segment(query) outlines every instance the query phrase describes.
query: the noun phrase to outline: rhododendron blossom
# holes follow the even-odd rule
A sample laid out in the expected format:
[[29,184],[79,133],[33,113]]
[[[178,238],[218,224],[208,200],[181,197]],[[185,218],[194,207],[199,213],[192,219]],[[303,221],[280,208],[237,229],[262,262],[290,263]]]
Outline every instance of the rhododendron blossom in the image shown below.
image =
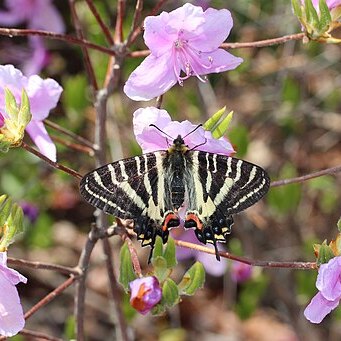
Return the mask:
[[341,256],[333,258],[327,263],[320,266],[318,275],[316,283],[316,286],[319,291],[312,299],[310,303],[306,308],[304,312],[305,317],[312,323],[320,323],[324,318],[328,314],[339,305],[341,298]]
[[56,161],[56,148],[49,136],[42,121],[49,116],[49,111],[56,106],[62,92],[61,86],[54,80],[49,78],[44,80],[36,75],[28,77],[24,76],[21,71],[17,69],[12,65],[0,65],[0,112],[6,117],[5,107],[4,90],[6,87],[12,92],[16,99],[17,103],[19,103],[21,98],[22,89],[25,89],[29,98],[32,117],[31,122],[27,125],[26,130],[40,151],[40,152],[53,161]]
[[18,272],[14,270],[7,267],[7,252],[0,252],[0,335],[9,337],[14,335],[18,333],[23,328],[25,323],[22,306],[21,305],[19,296],[16,287],[17,284],[21,282],[26,283],[27,279]]
[[157,278],[153,276],[147,277],[137,279],[129,283],[130,293],[130,304],[140,313],[144,315],[148,313],[153,307],[161,301],[162,295],[162,291],[159,282]]
[[[193,124],[187,120],[181,122],[173,121],[166,110],[161,110],[154,107],[149,107],[136,110],[133,115],[134,133],[137,141],[142,149],[143,153],[152,152],[159,150],[167,150],[175,138],[179,135],[183,137],[186,145],[191,149],[197,147],[198,150],[226,155],[229,156],[235,152],[231,144],[227,139],[223,137],[216,139],[212,136],[211,132],[205,130],[197,125]],[[153,124],[159,128],[162,132],[158,131],[155,127],[151,127],[150,124]]]
[[187,3],[181,7],[169,13],[163,12],[157,16],[150,16],[145,19],[144,26],[144,40],[151,53],[130,76],[124,87],[124,92],[133,100],[149,100],[166,92],[177,82],[182,85],[184,80],[192,76],[196,76],[200,79],[204,80],[201,76],[211,73],[217,73],[236,68],[243,60],[232,55],[219,47],[228,36],[233,25],[232,17],[227,9],[217,10],[209,7],[205,12],[201,7]]

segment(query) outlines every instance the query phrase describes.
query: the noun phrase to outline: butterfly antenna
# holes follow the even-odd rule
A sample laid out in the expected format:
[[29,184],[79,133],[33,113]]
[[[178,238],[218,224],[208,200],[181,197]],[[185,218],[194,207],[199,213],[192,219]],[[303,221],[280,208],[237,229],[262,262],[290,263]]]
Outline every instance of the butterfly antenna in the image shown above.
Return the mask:
[[155,125],[153,124],[148,125],[151,127],[154,127],[155,128],[163,134],[170,138],[170,139],[174,140],[174,138],[168,134],[166,133]]
[[202,143],[197,145],[190,149],[191,150],[197,149],[196,148],[201,146],[205,144],[206,144],[207,140],[205,137],[205,141]]
[[203,124],[200,124],[197,126],[191,131],[181,138],[185,139],[188,135],[189,135],[193,133],[198,129],[203,126],[201,125]]

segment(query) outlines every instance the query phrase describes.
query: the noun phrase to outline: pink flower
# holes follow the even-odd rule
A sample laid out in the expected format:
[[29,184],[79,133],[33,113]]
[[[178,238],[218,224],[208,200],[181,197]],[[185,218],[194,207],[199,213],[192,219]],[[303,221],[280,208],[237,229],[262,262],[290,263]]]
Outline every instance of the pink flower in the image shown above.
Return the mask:
[[[181,261],[192,258],[202,263],[204,267],[206,272],[212,276],[218,277],[223,276],[226,271],[227,265],[227,260],[223,257],[220,262],[217,262],[215,256],[211,254],[206,253],[192,249],[176,246],[176,256],[177,260]],[[174,230],[171,230],[172,237],[176,239],[196,244],[201,244],[195,235],[194,230],[190,229],[186,230],[182,227],[180,227]],[[223,250],[219,242],[217,246],[220,251]],[[209,244],[208,243],[207,247],[214,249],[213,245]]]
[[[3,26],[16,26],[25,23],[28,28],[45,30],[57,33],[63,33],[65,30],[65,26],[60,15],[53,5],[51,0],[5,0],[5,4],[7,11],[0,11],[0,24]],[[19,46],[15,45],[7,46],[1,46],[3,51],[3,62],[14,63],[21,66],[20,67],[27,76],[39,73],[46,65],[48,61],[48,54],[42,38],[36,36],[28,37],[28,46]]]
[[[152,152],[159,150],[167,150],[175,138],[179,135],[183,136],[187,146],[191,149],[200,145],[199,150],[213,153],[217,153],[226,155],[230,155],[235,152],[230,142],[223,137],[219,139],[214,139],[210,131],[206,131],[201,127],[197,128],[198,126],[186,120],[181,122],[176,121],[172,121],[167,111],[158,109],[154,107],[149,107],[136,110],[133,115],[133,120],[134,132],[136,139],[143,151],[143,153]],[[152,123],[170,137],[164,135],[154,127],[149,127]],[[190,133],[195,129],[194,133]],[[188,133],[189,135],[185,137]]]
[[312,323],[320,323],[324,318],[327,315],[334,309],[338,306],[341,298],[341,256],[333,258],[327,263],[320,266],[318,275],[316,283],[316,286],[319,291],[312,299],[310,303],[306,308],[304,312],[305,317]]
[[0,112],[0,128],[4,126],[4,117]]
[[144,315],[148,313],[155,305],[159,303],[162,297],[162,291],[159,282],[157,278],[153,276],[147,277],[137,279],[129,283],[130,292],[130,302],[131,306],[135,308],[138,312]]
[[49,136],[42,121],[49,116],[49,111],[56,106],[62,91],[61,86],[54,80],[49,78],[44,80],[36,75],[28,77],[24,76],[21,72],[12,65],[0,65],[0,111],[5,115],[4,87],[7,87],[14,95],[18,103],[20,101],[22,89],[25,89],[29,97],[32,116],[31,122],[27,125],[26,130],[40,151],[40,152],[53,161],[56,161],[56,148]]
[[19,282],[27,283],[27,279],[18,272],[14,270],[7,267],[7,252],[0,252],[0,335],[9,337],[14,335],[18,333],[23,328],[25,323],[22,306],[21,305],[19,296],[16,287]]
[[53,5],[51,0],[5,0],[5,5],[8,10],[6,11],[0,11],[0,24],[8,26],[15,26],[25,22],[27,23],[27,27],[33,29],[38,29],[51,31],[57,33],[63,33],[65,28],[64,24],[60,15]]
[[[341,0],[326,0],[326,3],[330,11],[331,10],[339,6],[341,6]],[[312,0],[312,2],[316,10],[319,11],[319,0]],[[304,0],[302,0],[303,5],[304,4]]]
[[252,274],[252,266],[241,262],[234,261],[232,262],[231,273],[231,278],[233,282],[237,283],[241,283],[246,281],[250,279]]
[[170,13],[164,12],[157,16],[150,16],[146,18],[144,23],[145,29],[144,36],[145,42],[151,53],[130,76],[124,87],[124,93],[133,100],[149,100],[166,92],[177,82],[182,85],[184,80],[191,76],[195,76],[204,81],[201,76],[211,73],[217,73],[236,68],[243,60],[232,55],[219,47],[229,34],[233,24],[231,13],[227,9],[218,10],[210,8],[205,11],[200,7],[188,3]]

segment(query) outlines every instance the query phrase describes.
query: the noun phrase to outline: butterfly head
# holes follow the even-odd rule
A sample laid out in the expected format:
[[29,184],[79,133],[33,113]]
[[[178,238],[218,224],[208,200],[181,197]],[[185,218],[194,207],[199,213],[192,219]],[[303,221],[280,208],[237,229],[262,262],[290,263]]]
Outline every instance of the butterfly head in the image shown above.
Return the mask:
[[187,145],[185,144],[184,139],[180,136],[182,135],[177,135],[179,136],[175,139],[174,139],[173,143],[168,150],[169,153],[180,152],[180,153],[184,153],[189,149]]

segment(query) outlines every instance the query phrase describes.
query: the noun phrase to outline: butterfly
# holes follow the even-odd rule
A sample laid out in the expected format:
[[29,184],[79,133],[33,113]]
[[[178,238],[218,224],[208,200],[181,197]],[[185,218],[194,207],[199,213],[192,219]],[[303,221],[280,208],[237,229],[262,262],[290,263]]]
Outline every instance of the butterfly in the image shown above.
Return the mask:
[[90,172],[83,177],[80,184],[80,193],[87,202],[107,213],[123,219],[132,219],[134,223],[134,230],[144,246],[150,245],[153,249],[156,236],[160,235],[164,244],[168,241],[169,230],[174,227],[178,227],[181,223],[180,213],[185,210],[183,219],[185,228],[194,228],[197,239],[204,244],[211,243],[215,246],[216,259],[220,259],[217,247],[217,242],[225,242],[233,224],[232,215],[244,210],[259,201],[269,189],[270,181],[268,174],[260,167],[246,161],[228,156],[191,149],[185,144],[184,139],[179,135],[174,140],[172,145],[166,150],[153,152],[121,160],[105,165]]

